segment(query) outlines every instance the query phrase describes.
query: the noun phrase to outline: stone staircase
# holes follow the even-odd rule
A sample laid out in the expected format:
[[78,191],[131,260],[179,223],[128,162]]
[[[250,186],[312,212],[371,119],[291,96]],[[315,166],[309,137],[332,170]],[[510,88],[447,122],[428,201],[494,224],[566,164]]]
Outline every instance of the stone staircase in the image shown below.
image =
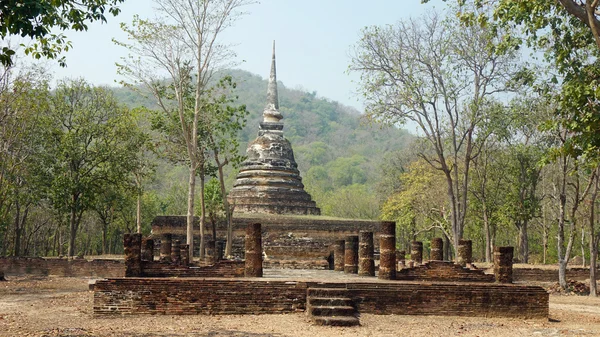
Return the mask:
[[356,326],[360,325],[357,312],[352,299],[348,297],[346,288],[321,288],[307,288],[307,303],[306,310],[307,314],[313,321],[316,325],[339,326]]

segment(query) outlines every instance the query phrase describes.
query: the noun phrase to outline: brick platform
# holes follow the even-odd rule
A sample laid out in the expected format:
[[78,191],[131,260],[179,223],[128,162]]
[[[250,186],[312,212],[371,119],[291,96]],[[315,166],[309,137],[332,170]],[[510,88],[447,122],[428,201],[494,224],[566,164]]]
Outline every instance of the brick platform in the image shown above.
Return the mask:
[[244,261],[219,261],[213,265],[193,267],[195,266],[188,266],[167,264],[154,261],[155,262],[142,261],[142,272],[144,277],[226,277],[224,278],[240,277],[244,277]]
[[380,281],[376,279],[372,282],[322,282],[267,279],[205,279],[189,278],[181,279],[159,278],[118,278],[97,281],[94,290],[94,315],[155,314],[182,315],[187,314],[276,314],[304,311],[306,307],[307,291],[308,287],[331,288],[345,288],[349,297],[354,301],[359,312],[377,314],[428,315],[530,318],[547,318],[549,295],[542,287],[532,286],[468,283]]
[[494,275],[489,274],[485,274],[483,270],[475,270],[463,267],[448,261],[430,261],[412,268],[404,268],[398,271],[396,275],[396,280],[413,280],[436,281],[447,281],[470,282],[494,282]]

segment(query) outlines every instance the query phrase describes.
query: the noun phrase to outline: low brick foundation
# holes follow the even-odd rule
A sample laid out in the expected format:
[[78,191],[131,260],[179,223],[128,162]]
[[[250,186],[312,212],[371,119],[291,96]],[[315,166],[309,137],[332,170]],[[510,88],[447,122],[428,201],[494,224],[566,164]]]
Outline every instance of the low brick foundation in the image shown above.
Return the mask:
[[182,315],[187,314],[277,314],[304,311],[308,287],[326,287],[345,288],[361,313],[384,314],[470,316],[528,318],[548,318],[548,293],[541,287],[529,286],[471,283],[473,284],[397,282],[324,283],[275,280],[252,280],[202,279],[188,278],[184,279],[158,278],[119,278],[96,281],[94,291],[94,315],[155,314]]
[[476,270],[465,268],[448,261],[430,261],[412,268],[404,268],[396,272],[396,280],[412,280],[435,281],[445,281],[450,282],[454,281],[463,282],[494,282],[494,275],[490,274],[485,274],[483,270]]
[[68,277],[125,277],[125,262],[121,260],[93,259],[95,260],[75,259],[41,258],[42,257],[9,257],[7,258],[0,258],[0,270],[4,271],[6,276],[30,274],[37,275],[50,275]]
[[175,265],[166,263],[142,261],[142,275],[145,277],[222,277],[227,278],[240,277],[244,277],[244,261],[219,261],[213,265],[196,267],[192,266]]
[[[558,269],[525,268],[513,268],[513,275],[514,281],[523,282],[558,282]],[[581,281],[589,280],[590,276],[590,268],[568,268],[566,271],[566,279]]]

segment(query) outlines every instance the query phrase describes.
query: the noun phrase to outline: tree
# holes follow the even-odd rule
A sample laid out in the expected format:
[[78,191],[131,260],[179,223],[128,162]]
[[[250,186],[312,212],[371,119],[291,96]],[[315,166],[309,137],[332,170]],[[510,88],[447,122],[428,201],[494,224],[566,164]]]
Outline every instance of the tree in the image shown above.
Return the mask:
[[[232,54],[226,46],[219,44],[218,38],[241,14],[238,9],[252,2],[248,0],[163,0],[155,1],[162,18],[152,21],[135,18],[131,27],[123,24],[122,28],[128,34],[130,43],[116,42],[122,46],[127,47],[135,57],[125,58],[119,66],[120,72],[135,82],[141,83],[150,91],[157,101],[161,111],[168,115],[174,113],[178,116],[180,127],[180,139],[184,139],[189,171],[188,187],[187,238],[191,257],[194,250],[193,241],[194,205],[196,189],[196,175],[200,172],[202,185],[204,177],[203,167],[206,161],[206,150],[201,139],[203,126],[206,126],[208,117],[203,107],[210,81],[216,69],[231,59]],[[200,250],[203,257],[205,213],[202,209],[200,224]],[[203,209],[204,205],[204,186],[201,186],[200,196]]]
[[139,134],[129,110],[120,106],[109,91],[105,89],[92,87],[83,80],[74,80],[60,83],[52,96],[46,118],[48,127],[43,130],[44,134],[45,146],[43,157],[44,179],[47,183],[47,192],[54,208],[61,213],[69,215],[69,240],[68,257],[75,254],[75,240],[84,211],[90,210],[101,191],[109,185],[117,185],[125,183],[127,175],[131,172],[133,160],[141,145]]
[[227,226],[227,234],[225,252],[225,256],[231,256],[233,243],[233,225],[232,216],[235,205],[230,205],[227,196],[225,185],[224,167],[232,163],[236,167],[246,158],[239,154],[239,143],[237,139],[238,133],[245,125],[248,112],[245,105],[233,106],[232,105],[238,97],[231,97],[230,89],[235,89],[236,85],[232,80],[230,76],[225,76],[214,89],[217,92],[213,92],[209,95],[213,100],[210,104],[206,106],[209,116],[209,127],[207,127],[207,134],[209,141],[209,146],[212,150],[213,154],[213,159],[216,165],[222,204],[225,215]]
[[[54,27],[63,30],[71,29],[78,31],[88,30],[87,24],[96,21],[106,22],[105,12],[116,16],[120,11],[118,5],[126,0],[37,0],[21,1],[10,0],[0,2],[0,36],[3,40],[11,36],[27,37],[37,41],[25,50],[26,53],[31,54],[37,59],[44,57],[52,59],[57,58],[62,51],[66,51],[72,46],[63,33],[57,34],[51,32]],[[0,62],[4,65],[11,65],[16,51],[5,45],[0,54]],[[58,60],[62,66],[66,65],[64,56]]]
[[43,70],[33,67],[20,71],[12,65],[3,66],[0,75],[0,192],[0,233],[5,232],[3,249],[5,253],[9,245],[8,236],[12,216],[13,243],[12,249],[13,254],[19,256],[22,252],[22,243],[25,236],[25,224],[30,210],[40,198],[37,193],[31,193],[36,184],[35,169],[38,164],[37,157],[40,141],[41,116],[46,106],[49,93],[47,76]]
[[397,26],[368,27],[363,30],[362,37],[355,48],[349,70],[361,73],[361,91],[366,101],[367,114],[373,120],[386,123],[403,123],[408,120],[417,124],[423,140],[431,150],[422,152],[419,156],[445,175],[453,244],[455,249],[463,236],[466,216],[470,167],[490,133],[482,125],[486,117],[486,109],[496,93],[508,91],[507,80],[512,77],[516,67],[514,54],[496,54],[494,48],[503,38],[501,32],[471,27],[467,28],[460,27],[450,19],[445,20],[435,13],[422,18],[398,22]]
[[[565,135],[558,144],[561,148],[553,152],[553,156],[567,172],[567,162],[579,162],[583,157],[586,162],[599,162],[598,150],[600,146],[600,116],[597,112],[600,93],[597,79],[600,75],[598,64],[600,49],[598,10],[599,2],[595,0],[576,1],[572,0],[544,1],[545,0],[521,1],[499,0],[501,1],[473,1],[476,7],[494,9],[494,20],[489,20],[469,10],[464,11],[461,16],[463,23],[470,25],[480,24],[485,26],[502,27],[513,27],[521,30],[522,34],[506,39],[506,48],[518,48],[525,43],[529,46],[545,53],[545,57],[556,73],[550,72],[549,80],[560,85],[560,90],[552,93],[556,106],[555,117],[550,124],[555,129],[555,133]],[[563,263],[565,268],[569,255],[564,249],[572,246],[562,247],[560,236],[564,225],[562,221],[564,213],[562,207],[559,220],[559,281],[562,287],[566,286],[563,273]]]

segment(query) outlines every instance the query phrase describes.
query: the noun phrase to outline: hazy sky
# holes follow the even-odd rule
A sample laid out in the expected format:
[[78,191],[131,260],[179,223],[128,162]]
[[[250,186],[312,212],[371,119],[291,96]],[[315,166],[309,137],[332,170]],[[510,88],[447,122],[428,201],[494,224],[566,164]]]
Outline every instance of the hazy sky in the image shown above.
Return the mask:
[[[272,40],[276,40],[277,68],[278,79],[288,87],[316,91],[318,95],[362,109],[362,105],[355,93],[357,75],[347,75],[350,48],[359,38],[361,29],[365,26],[391,24],[403,18],[420,15],[434,7],[441,9],[446,6],[440,1],[436,0],[426,5],[420,4],[421,0],[262,0],[258,3],[247,7],[248,14],[235,23],[223,36],[225,42],[232,44],[237,55],[238,67],[266,78],[269,72]],[[118,77],[115,64],[121,56],[127,55],[127,49],[113,45],[112,38],[124,40],[125,36],[119,28],[121,22],[131,23],[134,13],[144,17],[153,17],[154,2],[150,0],[126,0],[122,6],[122,13],[116,17],[108,17],[108,24],[92,24],[87,32],[67,32],[68,38],[72,41],[73,49],[67,53],[67,68],[53,67],[55,78],[72,77],[83,77],[95,84],[118,85],[114,82]]]

